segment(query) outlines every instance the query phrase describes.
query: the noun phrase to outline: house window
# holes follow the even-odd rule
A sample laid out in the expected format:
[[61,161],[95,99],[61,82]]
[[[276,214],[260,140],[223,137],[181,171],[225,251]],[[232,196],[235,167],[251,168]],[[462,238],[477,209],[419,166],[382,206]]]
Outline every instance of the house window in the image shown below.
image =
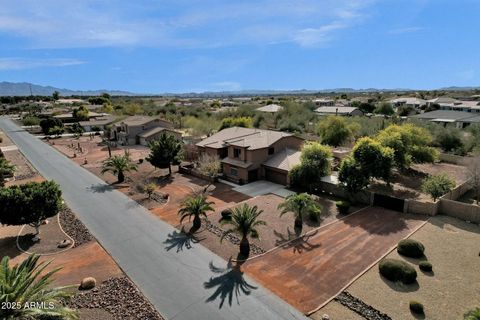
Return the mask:
[[230,172],[230,174],[233,176],[237,176],[238,174],[238,172],[237,168],[233,167],[231,167]]
[[273,155],[274,153],[274,147],[270,147],[269,149],[268,147],[268,155]]
[[233,153],[234,158],[239,158],[241,154],[241,149],[237,148],[234,148]]

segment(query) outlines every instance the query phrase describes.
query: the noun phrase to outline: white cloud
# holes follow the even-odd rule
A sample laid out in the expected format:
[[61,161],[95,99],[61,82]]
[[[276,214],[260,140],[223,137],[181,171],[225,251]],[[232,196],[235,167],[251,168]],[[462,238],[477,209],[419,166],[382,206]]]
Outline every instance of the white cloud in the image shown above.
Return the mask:
[[361,22],[365,15],[364,9],[371,5],[375,0],[253,0],[231,3],[219,0],[191,1],[168,0],[157,2],[143,0],[133,1],[108,1],[86,0],[77,1],[49,0],[18,0],[14,1],[0,0],[0,32],[26,40],[30,47],[39,48],[64,48],[118,46],[137,46],[212,47],[266,43],[293,42],[303,46],[309,46],[322,44],[332,39],[336,30],[349,28]]
[[423,30],[425,29],[421,27],[417,27],[413,26],[415,27],[408,27],[400,28],[389,30],[389,32],[387,33],[397,35],[402,34],[415,33]]
[[0,70],[16,70],[37,68],[46,67],[63,67],[83,64],[86,62],[81,60],[75,59],[39,59],[17,58],[0,58]]

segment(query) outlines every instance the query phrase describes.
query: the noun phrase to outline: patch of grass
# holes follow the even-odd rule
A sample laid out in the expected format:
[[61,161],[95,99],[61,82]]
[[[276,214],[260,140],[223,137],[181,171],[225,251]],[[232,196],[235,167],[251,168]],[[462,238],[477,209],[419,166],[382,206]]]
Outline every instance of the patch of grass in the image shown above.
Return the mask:
[[383,259],[379,264],[379,270],[380,274],[389,280],[395,282],[399,281],[405,284],[410,284],[416,282],[417,273],[415,269],[409,264],[403,261],[394,259]]
[[424,251],[425,249],[422,243],[412,239],[404,239],[399,242],[397,246],[397,252],[401,255],[408,257],[415,258],[420,258],[424,256]]

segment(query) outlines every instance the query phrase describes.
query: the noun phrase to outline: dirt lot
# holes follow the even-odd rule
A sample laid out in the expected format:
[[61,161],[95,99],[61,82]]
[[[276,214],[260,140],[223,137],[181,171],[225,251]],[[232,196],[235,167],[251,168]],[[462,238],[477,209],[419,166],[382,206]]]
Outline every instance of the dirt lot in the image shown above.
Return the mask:
[[[351,294],[390,316],[394,319],[418,319],[410,313],[408,305],[410,300],[417,300],[425,306],[425,319],[463,319],[463,315],[467,310],[479,307],[480,287],[480,259],[479,255],[480,229],[478,225],[470,224],[451,217],[437,216],[430,219],[428,223],[413,235],[412,238],[422,242],[425,246],[426,258],[433,264],[433,273],[425,273],[419,270],[417,266],[420,260],[416,259],[406,259],[399,256],[395,249],[388,257],[405,260],[416,266],[418,275],[416,284],[410,285],[404,285],[396,284],[382,278],[379,274],[377,265],[370,270],[355,282],[347,289]],[[323,308],[319,313],[323,312]]]
[[[421,225],[425,221],[417,216],[407,215],[381,208],[369,207],[318,230],[316,234],[246,262],[242,267],[245,272],[298,309],[306,313],[313,310],[334,296],[356,276],[367,268],[399,241]],[[302,246],[303,250],[297,250],[298,246]]]
[[467,180],[468,169],[462,166],[446,163],[436,163],[434,164],[414,164],[408,172],[404,174],[394,173],[390,189],[383,181],[377,181],[372,184],[369,189],[372,191],[404,199],[415,199],[421,201],[432,201],[431,197],[421,191],[422,180],[429,175],[435,175],[445,173],[455,180],[457,186]]

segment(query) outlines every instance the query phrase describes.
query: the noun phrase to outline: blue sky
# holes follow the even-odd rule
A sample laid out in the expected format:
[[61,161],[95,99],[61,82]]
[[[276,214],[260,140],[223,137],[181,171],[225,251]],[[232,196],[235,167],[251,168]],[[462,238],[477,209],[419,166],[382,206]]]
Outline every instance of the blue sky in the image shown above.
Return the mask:
[[317,89],[347,87],[358,88],[406,88],[429,89],[447,86],[480,86],[480,80],[480,0],[246,0],[242,1],[198,0],[117,1],[103,0],[0,0],[0,81],[27,82],[73,89],[115,89],[146,93],[210,91],[259,89]]

